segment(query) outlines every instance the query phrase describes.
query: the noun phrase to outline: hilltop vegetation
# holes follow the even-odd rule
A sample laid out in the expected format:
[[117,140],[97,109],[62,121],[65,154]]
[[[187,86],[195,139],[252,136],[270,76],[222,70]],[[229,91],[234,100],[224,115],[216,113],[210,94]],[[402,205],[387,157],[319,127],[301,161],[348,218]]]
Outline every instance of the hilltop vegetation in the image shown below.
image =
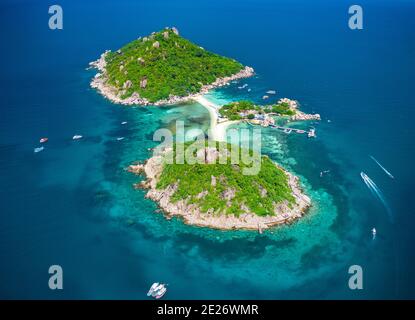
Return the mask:
[[284,102],[279,103],[272,105],[267,105],[263,106],[257,105],[250,101],[243,100],[241,101],[232,102],[221,107],[219,110],[220,115],[229,119],[230,120],[240,120],[245,118],[250,119],[254,119],[254,114],[275,113],[283,116],[285,115],[290,116],[295,114],[297,112],[290,107],[288,103]]
[[243,118],[240,114],[249,110],[261,111],[260,110],[260,108],[256,106],[251,101],[241,100],[243,101],[232,102],[221,107],[219,110],[220,115],[229,119],[230,120],[239,120]]
[[264,112],[267,113],[277,113],[280,115],[292,116],[293,115],[297,112],[291,108],[288,103],[284,102],[280,103],[278,103],[270,106],[266,106],[264,109]]
[[150,102],[166,99],[171,95],[176,96],[185,96],[200,91],[203,85],[211,84],[218,78],[230,76],[239,72],[244,68],[242,64],[234,60],[207,51],[180,36],[175,28],[167,29],[151,34],[150,36],[134,40],[115,52],[110,52],[105,56],[106,63],[107,83],[120,92],[123,99],[130,97],[136,92],[141,97],[146,99]]
[[[211,210],[217,214],[233,214],[237,216],[248,211],[260,216],[274,215],[274,205],[284,202],[290,205],[296,203],[287,179],[287,175],[266,156],[260,156],[261,165],[258,175],[243,175],[243,168],[250,166],[241,162],[238,164],[231,164],[229,157],[226,164],[212,163],[203,163],[189,164],[186,160],[185,164],[164,164],[160,177],[157,184],[157,189],[164,189],[177,183],[177,188],[171,198],[172,203],[182,200],[187,200],[189,204],[197,204],[202,213]],[[231,145],[227,145],[226,149],[230,151]],[[213,151],[219,148],[218,143]],[[238,149],[241,155],[242,149]],[[173,148],[176,150],[177,144]],[[212,148],[207,151],[212,152]]]

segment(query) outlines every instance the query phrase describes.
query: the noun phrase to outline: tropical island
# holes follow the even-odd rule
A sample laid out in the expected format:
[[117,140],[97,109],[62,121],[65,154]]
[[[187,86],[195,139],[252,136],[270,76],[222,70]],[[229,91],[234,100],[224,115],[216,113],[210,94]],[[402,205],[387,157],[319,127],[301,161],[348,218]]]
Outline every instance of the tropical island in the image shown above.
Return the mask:
[[[301,190],[297,177],[279,167],[266,156],[260,156],[260,170],[257,175],[246,175],[242,172],[247,165],[242,160],[235,164],[230,161],[231,148],[239,148],[234,145],[218,142],[214,144],[204,142],[196,147],[196,153],[197,163],[189,163],[185,161],[183,165],[166,161],[172,153],[174,159],[178,144],[165,148],[158,154],[153,156],[143,164],[133,164],[128,167],[128,171],[138,175],[145,174],[145,180],[135,185],[135,188],[148,190],[146,197],[155,201],[168,217],[179,216],[188,224],[225,230],[236,229],[242,229],[263,230],[275,225],[292,222],[303,215],[312,202]],[[190,147],[188,142],[185,147]]]
[[295,111],[291,109],[287,102],[283,102],[272,105],[260,106],[256,105],[252,102],[247,100],[232,102],[221,107],[219,110],[221,117],[231,120],[255,119],[255,115],[261,114],[265,114],[286,115],[291,116],[295,114]]
[[[297,101],[286,98],[282,98],[277,103],[270,105],[257,105],[250,101],[246,100],[232,102],[221,107],[219,110],[220,117],[231,121],[242,120],[251,120],[251,122],[265,126],[269,124],[274,124],[274,120],[273,116],[287,117],[292,120],[296,121],[303,120],[320,120],[320,114],[306,114],[299,110]],[[252,120],[263,120],[263,122],[255,122]]]
[[235,60],[212,53],[180,36],[178,29],[174,27],[155,32],[146,37],[141,37],[131,42],[114,52],[108,50],[104,52],[98,60],[90,63],[90,66],[99,70],[91,82],[91,86],[96,89],[104,96],[113,102],[128,105],[159,105],[174,104],[190,100],[197,94],[202,94],[211,89],[225,85],[231,81],[252,76],[255,71],[251,68],[243,65]]
[[[320,114],[306,114],[299,110],[298,101],[285,98],[280,99],[273,104],[259,105],[247,100],[235,101],[222,106],[217,106],[202,95],[210,90],[254,75],[254,70],[232,59],[212,53],[180,36],[178,30],[173,27],[138,38],[114,52],[106,50],[98,60],[90,63],[90,67],[97,68],[98,72],[92,80],[91,85],[112,102],[127,105],[156,105],[176,104],[192,100],[198,102],[210,112],[211,136],[195,149],[191,143],[176,143],[165,146],[143,163],[134,163],[126,169],[132,173],[146,176],[143,181],[134,185],[136,188],[148,190],[145,197],[154,200],[168,217],[179,216],[188,224],[227,230],[232,229],[255,229],[262,230],[278,224],[289,223],[302,216],[311,205],[310,198],[302,192],[298,178],[268,158],[238,145],[228,144],[226,138],[227,126],[241,122],[246,122],[254,125],[269,126],[279,129],[287,130],[274,124],[277,118],[293,120],[320,120]],[[248,165],[243,160],[234,162],[234,149],[239,156],[244,152],[257,156],[255,164],[258,170],[253,174],[245,174]],[[173,162],[168,160],[177,156],[179,149],[191,147],[195,161]],[[293,130],[299,133],[307,133],[303,130],[289,128],[288,134]],[[315,136],[313,128],[309,133],[309,137]],[[275,90],[269,90],[268,94],[275,94]]]

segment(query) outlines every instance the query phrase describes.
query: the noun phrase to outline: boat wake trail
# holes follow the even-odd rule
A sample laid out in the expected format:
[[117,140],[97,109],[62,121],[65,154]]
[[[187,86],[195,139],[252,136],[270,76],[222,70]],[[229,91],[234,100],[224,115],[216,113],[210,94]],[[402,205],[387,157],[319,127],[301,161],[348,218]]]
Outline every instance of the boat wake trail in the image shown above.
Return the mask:
[[360,174],[364,182],[374,196],[375,198],[379,199],[384,206],[388,214],[389,218],[392,223],[394,222],[394,218],[392,212],[392,211],[389,206],[385,199],[383,194],[381,191],[373,181],[363,172],[360,173]]
[[385,168],[372,156],[369,157],[386,173],[390,178],[394,179],[394,176]]

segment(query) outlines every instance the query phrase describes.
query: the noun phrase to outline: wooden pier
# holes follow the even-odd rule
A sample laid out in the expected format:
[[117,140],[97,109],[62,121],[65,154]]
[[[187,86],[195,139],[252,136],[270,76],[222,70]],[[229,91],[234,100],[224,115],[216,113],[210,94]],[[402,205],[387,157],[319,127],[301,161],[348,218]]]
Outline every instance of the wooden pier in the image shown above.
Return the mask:
[[294,133],[304,134],[308,133],[307,131],[300,129],[293,128],[280,126],[274,125],[268,125],[271,127],[277,129],[282,130],[287,133],[296,132]]

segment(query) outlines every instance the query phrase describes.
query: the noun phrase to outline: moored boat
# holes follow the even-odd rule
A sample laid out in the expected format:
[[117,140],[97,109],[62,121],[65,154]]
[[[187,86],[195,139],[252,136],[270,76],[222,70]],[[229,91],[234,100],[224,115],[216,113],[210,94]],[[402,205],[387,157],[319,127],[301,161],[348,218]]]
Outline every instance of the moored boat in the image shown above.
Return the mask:
[[147,294],[147,296],[151,296],[156,299],[161,299],[159,298],[163,297],[167,290],[166,286],[165,284],[156,282],[157,283],[153,283],[153,284],[150,288]]
[[148,296],[152,295],[155,290],[160,284],[157,282],[155,283],[153,283],[148,292],[147,295]]
[[38,147],[34,149],[34,153],[36,153],[40,152],[44,150],[44,149],[43,145],[42,147]]
[[159,299],[163,297],[167,290],[167,288],[163,286],[163,288],[157,292],[155,296],[153,296],[157,299]]
[[316,137],[315,131],[316,130],[312,128],[308,133],[308,137]]

